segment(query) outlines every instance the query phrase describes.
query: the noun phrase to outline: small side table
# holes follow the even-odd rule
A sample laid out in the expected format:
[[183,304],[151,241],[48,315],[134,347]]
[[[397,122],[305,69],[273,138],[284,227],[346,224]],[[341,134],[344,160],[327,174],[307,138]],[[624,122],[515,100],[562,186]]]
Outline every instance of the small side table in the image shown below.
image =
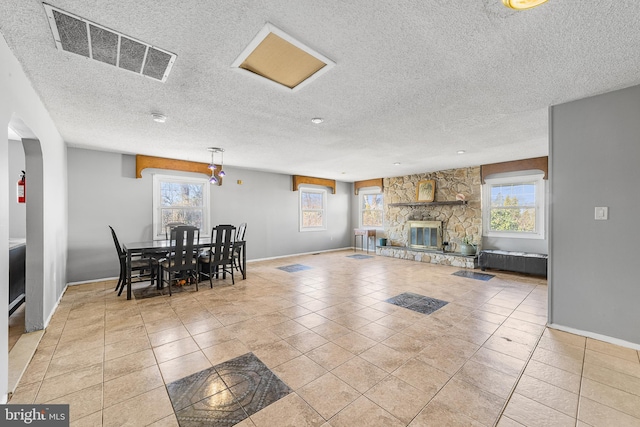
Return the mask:
[[354,252],[356,251],[357,245],[357,238],[360,237],[361,239],[361,249],[364,250],[365,235],[366,237],[366,249],[369,254],[369,247],[368,249],[369,240],[372,236],[374,239],[374,252],[376,247],[375,240],[376,234],[376,230],[370,229],[354,229]]

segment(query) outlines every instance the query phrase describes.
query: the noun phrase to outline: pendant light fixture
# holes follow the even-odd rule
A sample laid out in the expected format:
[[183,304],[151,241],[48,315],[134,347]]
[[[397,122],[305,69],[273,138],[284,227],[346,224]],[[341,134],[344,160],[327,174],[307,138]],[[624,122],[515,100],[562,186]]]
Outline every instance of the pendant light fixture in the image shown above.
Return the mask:
[[520,10],[530,9],[540,5],[546,2],[548,0],[502,0],[503,4],[508,7],[513,9]]
[[[223,169],[223,157],[224,149],[216,147],[211,147],[207,150],[211,152],[211,163],[207,166],[211,171],[211,176],[209,180],[210,184],[218,184],[220,179],[226,175]],[[214,157],[216,153],[220,153],[221,157],[220,168],[216,174],[217,167],[216,166]]]

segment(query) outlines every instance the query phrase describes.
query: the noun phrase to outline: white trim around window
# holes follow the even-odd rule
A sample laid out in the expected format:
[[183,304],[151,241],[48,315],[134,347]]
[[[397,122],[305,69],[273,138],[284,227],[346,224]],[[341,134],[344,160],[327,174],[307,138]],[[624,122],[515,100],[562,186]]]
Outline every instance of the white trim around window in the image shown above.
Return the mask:
[[[206,236],[210,231],[210,185],[207,179],[203,178],[169,175],[153,174],[153,213],[152,217],[153,227],[153,236],[154,240],[162,240],[166,238],[166,231],[162,225],[163,219],[163,214],[171,216],[170,211],[174,211],[178,214],[169,222],[173,222],[176,218],[180,218],[180,222],[184,222],[190,225],[197,226]],[[190,206],[186,205],[179,205],[173,206],[169,203],[162,203],[162,199],[161,188],[163,184],[194,185],[200,189],[202,195],[197,195],[196,203]],[[179,212],[185,213],[185,215],[178,215]]]
[[300,186],[298,191],[299,193],[299,232],[318,231],[323,231],[327,229],[327,190],[319,188],[305,187]]
[[[360,189],[358,196],[359,222],[359,227],[370,229],[383,230],[384,226],[384,194],[377,188],[375,189]],[[379,225],[365,224],[364,214],[368,211],[374,211],[378,212],[379,218]],[[376,199],[380,201],[379,205],[374,206],[370,209],[365,209],[365,200],[366,196],[370,196],[372,195],[380,196],[381,197]]]
[[[545,231],[546,195],[544,174],[533,174],[509,175],[484,179],[485,183],[482,187],[482,196],[483,236],[490,237],[537,239],[545,239]],[[501,213],[505,214],[510,211],[521,213],[535,213],[535,218],[533,222],[531,231],[510,231],[493,229],[492,218]],[[492,191],[494,197],[510,197],[513,201],[520,197],[516,204],[507,203],[503,206],[496,206],[495,200],[492,201]]]

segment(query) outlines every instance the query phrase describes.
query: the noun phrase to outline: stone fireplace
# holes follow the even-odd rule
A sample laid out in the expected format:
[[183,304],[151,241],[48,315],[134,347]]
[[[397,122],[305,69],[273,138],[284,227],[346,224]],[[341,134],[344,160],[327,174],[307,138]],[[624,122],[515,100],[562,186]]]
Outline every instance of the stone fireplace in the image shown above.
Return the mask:
[[[387,246],[377,248],[380,255],[431,263],[458,266],[468,268],[474,268],[476,261],[474,257],[462,256],[459,252],[459,246],[464,236],[471,236],[476,241],[481,240],[482,227],[480,167],[471,167],[388,178],[384,178],[384,234],[388,242]],[[435,198],[434,203],[420,203],[416,201],[416,187],[421,180],[432,180],[436,181]],[[455,204],[457,194],[463,194],[466,204]],[[410,227],[416,223],[434,224],[418,227]],[[445,241],[447,243],[445,253],[443,250]]]

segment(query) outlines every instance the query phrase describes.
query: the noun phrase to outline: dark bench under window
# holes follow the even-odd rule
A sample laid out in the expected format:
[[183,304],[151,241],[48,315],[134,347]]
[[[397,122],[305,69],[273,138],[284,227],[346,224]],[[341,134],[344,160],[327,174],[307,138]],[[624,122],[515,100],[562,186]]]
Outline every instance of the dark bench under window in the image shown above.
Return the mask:
[[480,252],[478,262],[482,272],[488,268],[529,274],[539,276],[547,277],[547,265],[548,255],[543,254],[519,252],[496,250],[484,250]]

